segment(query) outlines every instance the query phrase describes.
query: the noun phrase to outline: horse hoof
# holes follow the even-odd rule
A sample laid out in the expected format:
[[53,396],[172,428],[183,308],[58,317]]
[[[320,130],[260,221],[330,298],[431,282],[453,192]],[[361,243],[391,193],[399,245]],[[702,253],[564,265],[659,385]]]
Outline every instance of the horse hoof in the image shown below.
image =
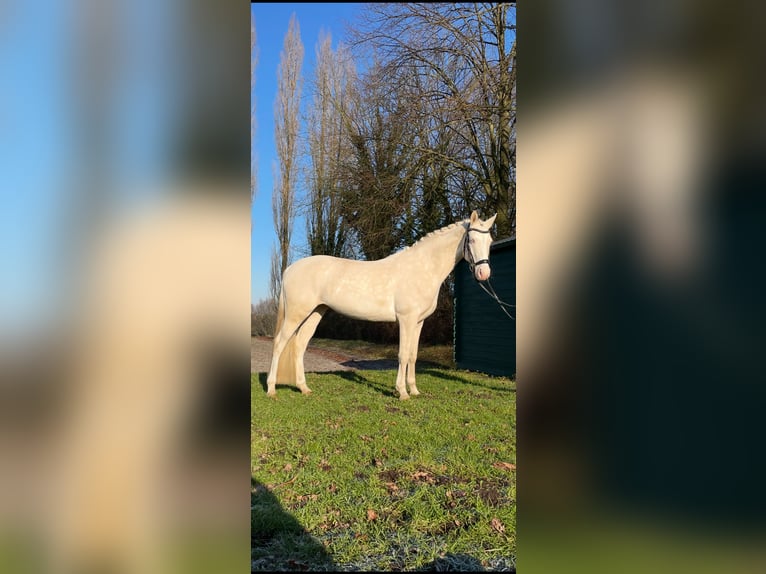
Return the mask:
[[268,391],[267,394],[267,396],[271,398],[276,399],[276,391]]
[[301,388],[300,390],[302,394],[306,395],[310,395],[312,392],[309,388],[305,387],[307,388]]
[[420,393],[416,388],[415,390],[411,390],[409,394],[412,396],[420,395]]
[[409,395],[400,395],[399,399],[402,401],[411,399]]

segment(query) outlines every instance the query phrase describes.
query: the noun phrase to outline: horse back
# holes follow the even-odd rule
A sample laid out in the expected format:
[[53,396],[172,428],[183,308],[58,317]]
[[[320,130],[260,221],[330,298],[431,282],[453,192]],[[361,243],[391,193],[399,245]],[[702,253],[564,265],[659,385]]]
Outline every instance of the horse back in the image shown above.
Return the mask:
[[344,259],[322,255],[301,259],[287,269],[283,279],[283,287],[288,305],[298,305],[313,308],[323,304],[342,314],[356,318],[377,321],[395,321],[394,296],[396,284],[396,274],[386,260],[369,262]]

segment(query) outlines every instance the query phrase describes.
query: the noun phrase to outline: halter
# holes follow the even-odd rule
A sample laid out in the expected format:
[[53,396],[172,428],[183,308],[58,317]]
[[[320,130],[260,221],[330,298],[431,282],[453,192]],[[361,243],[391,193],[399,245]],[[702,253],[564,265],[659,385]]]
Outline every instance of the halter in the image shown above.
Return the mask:
[[481,282],[476,279],[475,272],[475,267],[484,263],[489,263],[489,259],[483,259],[479,261],[474,261],[472,253],[468,244],[468,234],[472,231],[480,233],[490,233],[490,230],[483,230],[469,227],[466,232],[463,244],[463,256],[469,266],[472,276],[478,285],[493,299],[498,303],[501,309],[510,319],[515,320],[513,316],[508,311],[509,308],[515,308],[515,305],[511,305],[501,300],[495,291],[488,279],[486,281],[488,288]]
[[469,233],[472,231],[480,233],[490,233],[490,230],[483,230],[469,227],[466,232],[463,244],[463,256],[468,264],[472,274],[474,273],[475,267],[484,263],[490,264],[488,259],[483,259],[478,261],[474,261],[472,253],[468,245],[469,239]]

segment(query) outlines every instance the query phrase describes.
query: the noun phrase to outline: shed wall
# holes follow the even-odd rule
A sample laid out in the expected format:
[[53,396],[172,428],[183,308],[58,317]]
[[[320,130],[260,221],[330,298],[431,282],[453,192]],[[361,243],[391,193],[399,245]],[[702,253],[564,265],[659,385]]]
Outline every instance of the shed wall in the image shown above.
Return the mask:
[[[483,291],[472,276],[465,261],[461,261],[457,266],[455,272],[455,302],[454,309],[455,317],[454,350],[457,367],[461,369],[483,372],[488,374],[512,377],[516,375],[516,344],[515,321],[510,319],[487,293]],[[515,239],[493,244],[490,254],[490,262],[492,273],[490,281],[500,299],[515,306],[516,284],[515,286],[516,250]],[[510,314],[515,317],[515,308],[509,310]]]

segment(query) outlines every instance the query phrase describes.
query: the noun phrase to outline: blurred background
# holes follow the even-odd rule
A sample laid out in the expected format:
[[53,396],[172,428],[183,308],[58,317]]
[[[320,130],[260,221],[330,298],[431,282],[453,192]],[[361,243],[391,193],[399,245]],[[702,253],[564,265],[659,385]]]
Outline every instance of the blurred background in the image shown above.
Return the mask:
[[521,572],[763,572],[766,514],[763,410],[765,394],[763,363],[766,274],[763,269],[766,163],[763,4],[675,0],[641,2],[541,0],[519,6],[518,241],[518,564]]
[[[0,570],[11,572],[227,572],[247,569],[249,550],[249,392],[247,310],[250,300],[249,16],[247,4],[139,0],[129,3],[83,0],[39,4],[11,0],[0,5],[0,164],[2,199],[0,218]],[[518,560],[522,572],[647,572],[763,571],[766,465],[762,424],[765,273],[763,267],[765,113],[761,3],[670,0],[643,2],[540,0],[519,7],[521,35],[517,181],[518,197]]]
[[117,2],[86,0],[32,3],[11,1],[0,4],[0,162],[2,201],[0,220],[0,568],[3,572],[242,572],[249,566],[249,284],[250,199],[249,120],[250,33],[248,4],[164,1]]

